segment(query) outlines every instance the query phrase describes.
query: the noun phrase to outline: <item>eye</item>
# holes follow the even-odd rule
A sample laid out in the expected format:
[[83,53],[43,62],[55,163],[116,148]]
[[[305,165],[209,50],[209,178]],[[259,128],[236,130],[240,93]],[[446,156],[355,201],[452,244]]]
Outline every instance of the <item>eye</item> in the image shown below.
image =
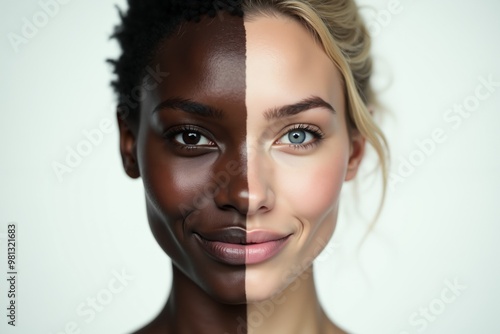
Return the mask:
[[211,138],[210,133],[204,129],[197,126],[191,125],[182,125],[180,126],[174,127],[167,130],[163,133],[163,137],[167,140],[167,142],[180,149],[194,150],[197,149],[211,149],[217,146]]
[[213,144],[210,140],[198,132],[196,131],[188,130],[190,131],[183,131],[175,135],[174,140],[178,142],[179,144],[189,146],[208,146],[212,144]]
[[310,145],[317,144],[319,140],[323,138],[323,136],[319,129],[315,129],[308,125],[297,125],[293,128],[288,130],[281,138],[277,140],[276,144],[281,144],[291,146],[295,148],[306,148]]
[[304,144],[304,143],[314,139],[314,135],[309,132],[305,130],[300,129],[296,129],[289,132],[280,139],[280,142],[284,144]]

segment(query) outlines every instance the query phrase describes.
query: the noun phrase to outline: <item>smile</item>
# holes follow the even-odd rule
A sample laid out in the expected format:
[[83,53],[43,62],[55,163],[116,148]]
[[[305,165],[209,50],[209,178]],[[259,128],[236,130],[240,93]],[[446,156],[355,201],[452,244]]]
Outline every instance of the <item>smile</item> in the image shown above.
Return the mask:
[[277,255],[283,249],[292,234],[284,235],[262,230],[247,232],[242,229],[232,229],[234,228],[203,234],[194,233],[194,234],[200,245],[206,253],[216,261],[231,265],[248,265],[261,263]]

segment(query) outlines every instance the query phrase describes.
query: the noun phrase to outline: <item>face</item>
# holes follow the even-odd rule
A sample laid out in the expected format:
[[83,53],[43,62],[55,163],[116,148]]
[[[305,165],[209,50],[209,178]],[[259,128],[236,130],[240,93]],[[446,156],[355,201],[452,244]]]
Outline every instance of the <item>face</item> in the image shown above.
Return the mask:
[[363,153],[364,140],[354,132],[350,139],[346,124],[346,110],[344,88],[339,72],[308,31],[297,22],[289,18],[260,16],[247,20],[226,15],[222,18],[204,19],[198,23],[184,23],[176,35],[162,42],[151,63],[169,74],[154,90],[144,90],[139,124],[120,122],[122,156],[128,174],[133,177],[141,176],[145,186],[148,217],[152,231],[160,245],[170,257],[175,267],[210,296],[226,303],[246,303],[266,299],[285,288],[319,254],[330,238],[335,228],[340,192],[343,182],[354,177]]

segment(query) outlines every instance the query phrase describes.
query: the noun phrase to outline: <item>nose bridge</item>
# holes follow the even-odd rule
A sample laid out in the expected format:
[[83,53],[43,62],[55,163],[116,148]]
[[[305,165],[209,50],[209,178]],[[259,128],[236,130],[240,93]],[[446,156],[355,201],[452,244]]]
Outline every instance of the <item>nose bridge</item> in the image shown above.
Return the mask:
[[248,142],[248,156],[247,169],[249,192],[249,206],[248,215],[265,212],[271,210],[274,205],[274,193],[272,185],[273,175],[273,170],[270,156],[266,152],[263,146],[256,143]]
[[243,215],[247,214],[249,206],[249,190],[247,172],[247,157],[246,146],[243,141],[239,147],[225,151],[219,160],[214,171],[214,178],[218,188],[216,192],[215,201],[218,207],[225,210],[235,210]]

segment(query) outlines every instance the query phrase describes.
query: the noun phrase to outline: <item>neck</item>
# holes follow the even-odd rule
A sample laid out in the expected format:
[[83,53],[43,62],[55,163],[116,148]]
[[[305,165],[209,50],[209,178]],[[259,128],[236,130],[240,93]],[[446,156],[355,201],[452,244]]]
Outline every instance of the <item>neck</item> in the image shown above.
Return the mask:
[[283,291],[271,299],[261,302],[249,304],[247,318],[249,334],[270,333],[274,333],[279,334],[283,333],[290,334],[309,333],[313,334],[338,333],[332,329],[335,328],[326,315],[321,307],[317,296],[314,282],[312,265],[299,276]]
[[231,305],[221,303],[215,300],[193,282],[173,265],[173,279],[171,292],[165,307],[153,322],[137,333],[159,333],[182,334],[187,333],[211,334],[215,333],[226,334],[247,334],[246,323],[247,309],[247,305]]
[[173,265],[173,278],[171,294],[165,307],[154,321],[136,333],[173,333],[178,334],[191,333],[250,334],[262,334],[266,333],[281,334],[298,334],[302,333],[321,334],[330,334],[345,333],[333,324],[325,314],[321,307],[317,296],[314,282],[312,266],[305,271],[282,292],[270,299],[262,302],[238,305],[223,304],[209,296]]

